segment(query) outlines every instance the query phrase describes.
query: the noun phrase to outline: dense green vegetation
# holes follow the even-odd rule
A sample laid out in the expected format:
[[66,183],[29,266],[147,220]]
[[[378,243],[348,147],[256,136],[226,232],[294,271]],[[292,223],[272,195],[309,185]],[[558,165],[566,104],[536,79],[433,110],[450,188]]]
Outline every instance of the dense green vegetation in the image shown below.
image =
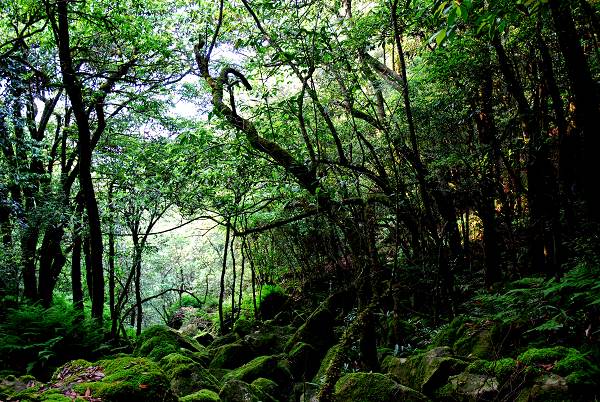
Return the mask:
[[381,401],[592,401],[600,398],[600,203],[598,185],[600,138],[600,3],[595,0],[375,0],[215,1],[199,0],[0,0],[0,401]]

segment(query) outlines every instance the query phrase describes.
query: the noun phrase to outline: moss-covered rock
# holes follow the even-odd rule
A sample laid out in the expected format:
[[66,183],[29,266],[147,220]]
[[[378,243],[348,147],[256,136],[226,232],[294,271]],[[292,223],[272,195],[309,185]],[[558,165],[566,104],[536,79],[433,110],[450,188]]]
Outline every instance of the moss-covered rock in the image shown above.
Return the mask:
[[291,326],[280,326],[270,323],[266,323],[256,330],[248,334],[244,338],[244,343],[250,346],[256,355],[272,354],[282,352],[286,344],[291,337],[295,330],[295,328]]
[[552,372],[566,378],[566,382],[571,388],[586,392],[591,391],[600,385],[600,369],[588,359],[586,355],[574,348],[569,348],[561,346],[547,348],[531,348],[519,355],[518,360],[526,365]]
[[219,348],[222,346],[235,343],[238,343],[240,339],[238,335],[232,332],[221,336],[216,337],[206,348],[214,350]]
[[189,395],[183,397],[179,399],[179,402],[220,402],[221,400],[219,396],[216,392],[210,390],[204,389]]
[[468,373],[479,374],[495,377],[502,383],[506,382],[517,369],[518,365],[517,361],[511,358],[504,358],[495,361],[479,360],[472,362],[465,371]]
[[240,366],[248,362],[253,357],[253,353],[247,345],[243,345],[239,343],[230,344],[219,347],[215,352],[214,356],[209,366],[211,368],[223,368],[232,369]]
[[290,368],[295,378],[300,379],[304,378],[306,379],[310,379],[315,375],[319,368],[318,351],[311,345],[303,342],[299,342],[292,347],[288,354],[288,360],[290,364]]
[[260,356],[240,367],[231,371],[223,377],[223,381],[233,380],[233,379],[249,383],[261,377],[270,379],[274,381],[280,386],[284,388],[291,384],[292,377],[287,362],[280,357],[282,356]]
[[202,331],[193,337],[193,339],[201,345],[203,346],[207,346],[213,342],[215,338],[214,337],[211,333],[204,331]]
[[285,349],[288,353],[299,341],[313,345],[319,351],[323,353],[335,343],[335,336],[334,332],[335,316],[329,309],[323,308],[319,308],[310,315],[304,324],[300,326],[287,343]]
[[159,361],[159,366],[162,368],[170,382],[171,389],[177,396],[184,396],[202,389],[207,389],[217,391],[220,389],[219,381],[206,369],[190,358],[179,354],[169,354]]
[[397,383],[388,376],[378,373],[366,373],[360,372],[356,373],[347,374],[339,379],[335,386],[335,390],[334,397],[337,402],[394,402],[398,401],[417,402],[428,401],[427,397],[415,390]]
[[51,387],[82,396],[86,394],[94,398],[100,398],[105,402],[118,402],[126,400],[131,402],[152,400],[171,401],[176,401],[176,397],[172,394],[168,380],[157,364],[146,358],[132,357],[119,357],[119,358],[103,360],[93,363],[80,360],[68,363],[59,369],[54,375]]
[[466,372],[450,377],[447,384],[440,389],[436,391],[436,399],[443,401],[474,402],[495,400],[499,393],[499,383],[496,378],[482,374],[467,373]]
[[277,402],[273,398],[256,387],[239,380],[230,380],[225,383],[219,394],[219,396],[222,402]]
[[565,378],[551,373],[539,376],[533,383],[527,386],[521,391],[516,399],[516,402],[553,402],[576,401],[588,401],[594,399],[588,399],[583,395],[576,395],[571,392]]
[[175,330],[164,326],[157,325],[150,327],[143,332],[137,340],[137,345],[134,351],[135,356],[147,357],[155,361],[158,361],[168,354],[181,352],[182,349],[197,352],[204,349],[198,342],[183,336]]
[[270,379],[260,377],[262,378],[258,378],[251,383],[252,386],[255,387],[264,393],[274,397],[274,399],[280,400],[283,399],[284,395],[281,391],[281,389],[277,383]]
[[496,358],[502,354],[502,346],[506,344],[506,337],[508,329],[507,325],[499,322],[488,320],[477,320],[464,316],[458,316],[451,322],[442,328],[434,338],[432,344],[435,346],[450,346],[454,353],[460,356],[492,360]]
[[386,365],[390,374],[402,384],[430,395],[438,388],[444,384],[450,376],[458,374],[466,368],[467,363],[452,356],[450,348],[446,347],[437,347],[423,353],[412,356],[404,360],[397,358],[388,358]]
[[255,324],[253,320],[251,320],[244,318],[239,318],[234,324],[233,328],[233,332],[239,336],[241,338],[242,338],[250,333],[254,330]]
[[340,347],[339,345],[333,345],[327,352],[325,356],[321,361],[319,368],[313,379],[313,383],[320,385],[324,383],[327,371],[332,361],[337,353],[339,353]]

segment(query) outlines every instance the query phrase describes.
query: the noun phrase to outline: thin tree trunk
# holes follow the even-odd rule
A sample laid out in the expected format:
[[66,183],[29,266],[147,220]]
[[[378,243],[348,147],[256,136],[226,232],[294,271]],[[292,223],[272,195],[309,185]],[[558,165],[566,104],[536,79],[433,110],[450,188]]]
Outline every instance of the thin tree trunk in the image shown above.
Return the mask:
[[221,275],[220,280],[219,307],[219,312],[220,334],[226,334],[230,330],[225,326],[225,322],[223,312],[223,305],[225,293],[225,277],[227,265],[227,259],[228,249],[230,237],[230,225],[231,221],[228,216],[226,223],[226,231],[224,247],[223,252],[223,258]]

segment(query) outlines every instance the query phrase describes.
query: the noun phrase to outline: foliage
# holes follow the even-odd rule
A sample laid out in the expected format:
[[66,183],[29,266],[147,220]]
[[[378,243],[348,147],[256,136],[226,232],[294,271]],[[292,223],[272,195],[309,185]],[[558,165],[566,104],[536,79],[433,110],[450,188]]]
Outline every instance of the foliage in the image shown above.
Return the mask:
[[104,330],[89,318],[81,317],[69,302],[62,298],[56,298],[53,306],[47,309],[37,305],[22,305],[17,308],[9,308],[0,326],[0,366],[3,371],[20,373],[27,372],[46,379],[54,368],[67,361],[77,358],[93,358],[107,352],[108,348],[104,343]]

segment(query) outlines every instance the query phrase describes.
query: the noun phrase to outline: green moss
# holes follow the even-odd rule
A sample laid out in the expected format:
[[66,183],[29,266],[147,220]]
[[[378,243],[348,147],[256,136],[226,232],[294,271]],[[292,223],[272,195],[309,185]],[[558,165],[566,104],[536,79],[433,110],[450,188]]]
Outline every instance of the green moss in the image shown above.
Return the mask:
[[309,316],[304,324],[300,326],[287,343],[285,349],[286,351],[290,351],[293,346],[299,342],[304,342],[313,345],[316,349],[324,352],[328,348],[335,342],[334,325],[335,318],[332,312],[325,308],[320,308],[315,311]]
[[157,362],[166,355],[179,352],[183,349],[190,350],[194,352],[204,349],[195,340],[186,338],[178,332],[167,327],[158,325],[147,328],[140,336],[137,341],[137,346],[134,352],[136,356],[148,357]]
[[451,346],[462,336],[461,330],[464,330],[464,324],[470,320],[466,316],[461,315],[452,320],[451,322],[440,328],[439,332],[433,337],[432,344],[434,347],[447,346]]
[[221,400],[218,394],[210,390],[205,389],[183,397],[179,399],[179,402],[220,402]]
[[239,336],[242,337],[249,334],[253,329],[254,325],[252,321],[244,318],[239,318],[235,323],[233,327],[233,331]]
[[222,402],[277,402],[271,396],[261,391],[261,390],[254,386],[238,380],[230,380],[225,383],[219,395]]
[[189,357],[183,355],[179,353],[173,353],[168,355],[167,355],[160,360],[158,364],[162,370],[166,373],[170,372],[178,366],[183,365],[189,364],[193,364],[194,360]]
[[340,349],[340,345],[335,345],[330,348],[321,362],[319,369],[312,382],[321,385],[325,380],[326,374],[329,367],[336,354],[338,354]]
[[216,351],[215,355],[210,364],[210,368],[235,368],[249,361],[251,357],[251,352],[248,347],[240,344],[230,344],[219,347]]
[[468,365],[463,361],[452,357],[450,348],[446,347],[438,347],[423,353],[409,357],[406,361],[389,359],[387,363],[391,374],[399,380],[399,382],[424,393],[429,394],[444,384],[450,376],[460,373]]
[[555,373],[566,378],[568,385],[577,388],[593,388],[598,386],[598,379],[600,376],[600,369],[587,358],[586,355],[575,349],[558,346],[550,348],[532,348],[521,354],[518,359],[525,364],[533,366],[540,365],[551,365],[550,370]]
[[514,359],[508,358],[505,358],[494,361],[482,360],[478,360],[470,364],[465,371],[468,373],[483,374],[495,377],[502,382],[507,381],[517,368],[517,363]]
[[174,397],[171,393],[168,380],[158,366],[147,358],[125,357],[111,360],[103,360],[94,364],[103,369],[105,376],[99,381],[84,382],[75,384],[72,389],[82,395],[89,388],[93,397],[101,398],[106,402],[116,402],[127,400],[132,402],[154,400],[174,401]]
[[277,383],[281,385],[286,385],[290,383],[292,376],[286,363],[276,356],[261,356],[256,358],[244,365],[230,372],[223,377],[223,381],[227,381],[233,379],[249,383],[261,377],[272,379]]
[[560,346],[549,348],[531,348],[524,352],[518,356],[518,360],[526,365],[541,364],[552,364],[565,357],[568,352],[567,348]]
[[279,387],[277,383],[267,378],[259,377],[250,384],[265,393],[272,396],[279,396],[278,391]]
[[312,345],[302,342],[298,342],[291,350],[288,355],[290,364],[290,369],[296,378],[305,378],[310,379],[315,374],[319,367],[318,353]]
[[360,372],[356,373],[347,374],[339,379],[335,386],[335,400],[338,402],[365,402],[420,401],[425,401],[429,400],[425,396],[414,390],[397,383],[387,376],[379,373],[367,373]]

